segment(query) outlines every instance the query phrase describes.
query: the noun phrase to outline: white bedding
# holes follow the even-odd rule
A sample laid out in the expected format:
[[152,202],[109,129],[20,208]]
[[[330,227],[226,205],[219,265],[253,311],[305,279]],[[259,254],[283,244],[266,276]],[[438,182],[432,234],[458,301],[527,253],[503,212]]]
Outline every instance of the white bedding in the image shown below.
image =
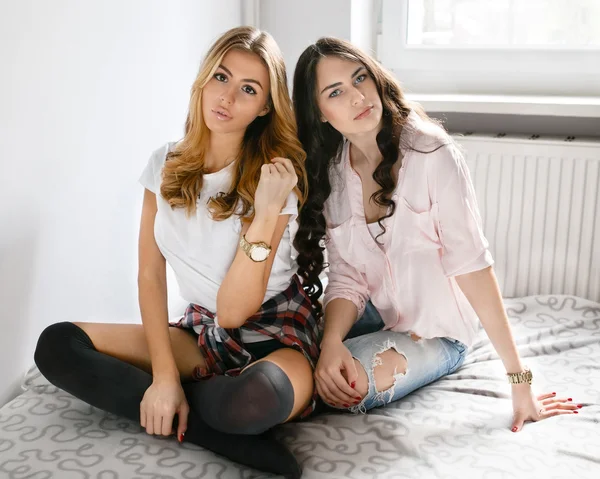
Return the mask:
[[[510,387],[506,381],[502,365],[482,330],[464,365],[454,374],[421,389],[398,402],[365,415],[325,414],[304,423],[280,426],[279,433],[303,464],[305,479],[356,478],[581,478],[600,479],[600,304],[570,296],[537,296],[505,301],[520,353],[533,371],[535,392],[555,392],[585,405],[578,415],[562,416],[526,426],[520,434],[510,432],[511,412]],[[165,439],[149,436],[137,425],[93,408],[52,386],[33,368],[24,380],[24,393],[0,409],[0,478],[21,479],[143,479],[258,478],[271,476],[235,464],[190,444],[179,445],[173,438]]]

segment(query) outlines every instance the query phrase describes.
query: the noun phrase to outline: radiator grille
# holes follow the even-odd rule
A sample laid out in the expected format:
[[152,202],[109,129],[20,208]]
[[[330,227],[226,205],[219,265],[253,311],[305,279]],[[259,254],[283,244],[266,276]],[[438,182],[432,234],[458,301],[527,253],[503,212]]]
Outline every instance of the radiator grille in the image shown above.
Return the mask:
[[600,301],[600,139],[546,138],[537,136],[479,135],[468,134],[454,136],[465,151],[465,156],[476,191],[486,236],[496,262],[495,268],[504,297],[517,297],[538,294],[569,294]]

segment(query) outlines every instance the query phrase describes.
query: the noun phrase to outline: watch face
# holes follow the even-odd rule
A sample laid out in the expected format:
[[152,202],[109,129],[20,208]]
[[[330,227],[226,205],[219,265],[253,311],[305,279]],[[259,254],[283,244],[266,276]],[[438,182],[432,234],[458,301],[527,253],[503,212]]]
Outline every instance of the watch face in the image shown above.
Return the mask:
[[267,258],[269,254],[269,250],[266,248],[259,246],[257,246],[252,249],[251,254],[251,258],[255,261],[259,262],[263,261]]

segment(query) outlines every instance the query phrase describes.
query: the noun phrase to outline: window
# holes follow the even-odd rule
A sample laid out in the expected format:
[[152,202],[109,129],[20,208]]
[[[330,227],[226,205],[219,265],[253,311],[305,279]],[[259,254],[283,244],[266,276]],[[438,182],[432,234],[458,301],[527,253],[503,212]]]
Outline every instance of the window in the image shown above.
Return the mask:
[[452,45],[464,47],[538,47],[544,49],[563,46],[578,49],[592,47],[600,47],[600,3],[596,0],[421,0],[408,3],[407,45]]
[[579,96],[600,96],[600,0],[383,0],[380,13],[378,56],[383,64],[392,69],[409,91],[425,93],[458,93],[525,94]]

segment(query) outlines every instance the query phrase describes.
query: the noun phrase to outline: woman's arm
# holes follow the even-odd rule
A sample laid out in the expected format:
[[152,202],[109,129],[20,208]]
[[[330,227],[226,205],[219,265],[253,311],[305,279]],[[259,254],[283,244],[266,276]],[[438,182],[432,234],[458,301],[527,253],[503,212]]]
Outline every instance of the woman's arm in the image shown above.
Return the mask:
[[278,247],[289,221],[290,215],[281,215],[277,212],[265,217],[255,217],[250,225],[243,228],[242,235],[246,233],[246,240],[253,243],[261,241],[270,245],[272,249],[268,259],[262,262],[254,262],[239,248],[232,264],[219,290],[217,297],[217,311],[219,325],[224,328],[237,328],[243,325],[248,318],[258,311],[264,299],[273,263]]
[[139,239],[139,259],[138,282],[139,302],[143,326],[151,360],[153,383],[146,391],[140,405],[140,424],[151,434],[170,435],[174,416],[178,414],[178,425],[177,436],[180,441],[187,428],[187,422],[189,407],[181,385],[180,375],[173,354],[168,322],[166,269],[166,262],[156,243],[154,236],[154,224],[157,210],[156,195],[145,188]]
[[327,252],[327,259],[329,264],[328,281],[323,302],[325,313],[325,328],[322,343],[330,341],[342,342],[352,326],[363,313],[369,297],[368,285],[364,276],[354,267],[346,262],[340,254],[334,241],[330,239],[326,244]]
[[166,278],[166,261],[155,242],[154,233],[154,223],[157,210],[156,195],[145,188],[140,229],[139,240],[138,292],[141,315],[151,360],[153,376],[179,380],[179,373],[173,355],[168,328],[167,287]]
[[[523,365],[519,356],[503,304],[499,287],[493,270],[491,266],[484,269],[455,277],[456,281],[477,314],[491,342],[501,359],[508,373],[516,373],[524,370]],[[549,393],[536,397],[533,392],[530,383],[525,383],[511,385],[513,409],[514,413],[511,429],[514,432],[520,431],[526,421],[536,421],[563,414],[571,414],[576,413],[577,406],[568,399],[556,399],[556,393]]]
[[323,400],[330,404],[354,404],[361,399],[353,388],[358,378],[358,373],[352,356],[343,343],[344,339],[357,319],[363,314],[368,297],[368,286],[364,276],[353,267],[344,261],[337,250],[334,242],[330,240],[327,244],[327,249],[329,265],[328,284],[325,293],[324,303],[325,313],[325,329],[321,344],[321,354],[315,372],[316,389]]
[[[488,250],[488,243],[484,235],[475,193],[470,177],[469,170],[459,149],[453,145],[448,145],[428,155],[428,180],[432,202],[438,205],[438,228],[442,249],[441,262],[447,277],[454,277],[462,291],[479,318],[491,342],[501,359],[508,373],[517,373],[523,371],[523,365],[519,356],[504,307],[500,290],[492,266],[493,260]],[[536,398],[529,383],[511,385],[514,414],[512,428],[513,433],[522,429],[524,422],[530,420],[535,421],[560,414],[571,413],[572,406],[565,406],[565,400],[555,400],[553,394],[546,394]]]
[[514,373],[523,371],[523,365],[520,359],[504,307],[500,291],[493,268],[490,266],[484,269],[455,277],[458,284],[467,299],[475,311],[481,322],[492,344],[498,353],[508,373]]
[[342,298],[337,298],[330,301],[327,306],[325,312],[325,325],[324,332],[321,344],[322,348],[326,347],[327,342],[331,341],[336,342],[342,342],[356,321],[358,313],[356,305],[348,299]]
[[263,301],[277,249],[290,219],[290,215],[281,213],[283,208],[298,180],[297,176],[291,161],[285,158],[274,158],[271,164],[262,165],[260,179],[255,193],[254,204],[254,219],[245,233],[247,241],[253,243],[261,241],[271,245],[271,252],[267,261],[254,262],[239,247],[235,258],[219,289],[217,296],[217,315],[219,326],[226,328],[237,328],[243,325],[247,319],[258,311]]

